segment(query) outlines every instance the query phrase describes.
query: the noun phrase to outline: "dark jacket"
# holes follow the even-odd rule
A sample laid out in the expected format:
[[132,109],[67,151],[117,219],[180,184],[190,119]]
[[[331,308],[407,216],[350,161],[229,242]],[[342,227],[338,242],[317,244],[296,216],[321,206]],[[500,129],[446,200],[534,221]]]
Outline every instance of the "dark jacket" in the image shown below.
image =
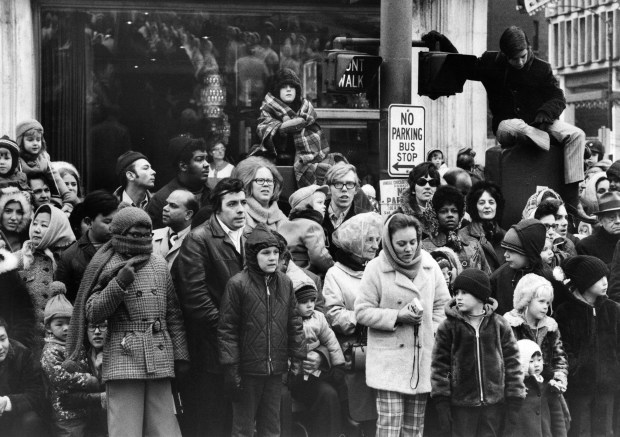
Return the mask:
[[[352,205],[344,219],[343,222],[358,214],[369,212],[373,210],[369,200],[360,188],[354,195],[354,197]],[[333,244],[333,239],[332,234],[335,229],[331,220],[329,217],[329,207],[331,199],[326,201],[326,208],[324,218],[322,224],[327,240],[327,247],[332,258],[335,256],[336,248]]]
[[514,334],[517,341],[524,339],[532,340],[537,343],[542,352],[544,366],[542,373],[543,378],[547,381],[554,379],[558,379],[566,383],[568,374],[568,363],[562,342],[558,324],[554,319],[548,316],[541,320],[536,330],[533,330],[526,322],[521,314],[514,310],[504,315],[504,317],[512,328]]
[[4,396],[8,396],[12,405],[12,411],[4,414],[17,415],[30,411],[41,412],[45,402],[43,384],[43,380],[40,363],[34,359],[30,351],[23,345],[17,341],[13,340],[9,340],[9,351],[5,360],[0,363],[0,393]]
[[524,381],[527,394],[519,412],[519,419],[506,428],[504,433],[506,437],[565,437],[567,434],[566,424],[561,399],[561,394],[553,392],[547,382],[541,383],[537,382],[533,377],[527,376]]
[[72,303],[74,302],[83,276],[87,266],[97,250],[88,237],[88,233],[86,233],[65,250],[61,255],[57,263],[56,275],[55,279],[64,283],[67,290],[66,297]]
[[173,267],[173,278],[184,315],[190,352],[192,367],[201,372],[222,372],[219,362],[217,343],[217,330],[220,314],[220,305],[228,280],[243,269],[243,255],[237,252],[232,241],[224,232],[217,219],[217,215],[212,215],[208,221],[192,230],[186,237]]
[[501,242],[506,232],[499,225],[495,224],[494,229],[494,241],[490,241],[486,236],[481,223],[479,222],[472,222],[465,227],[459,230],[459,236],[463,239],[473,238],[478,240],[479,243],[482,248],[488,265],[492,272],[498,269],[505,262],[504,255],[504,250],[501,246]]
[[209,198],[211,191],[209,187],[205,184],[200,192],[194,192],[187,187],[181,184],[177,176],[170,181],[170,182],[165,185],[152,196],[145,211],[150,215],[153,229],[158,229],[164,227],[162,220],[162,213],[168,197],[173,191],[181,189],[188,190],[194,193],[200,207],[202,207],[209,204]]
[[232,277],[227,286],[221,308],[218,338],[221,365],[239,364],[240,374],[259,375],[283,374],[288,370],[288,357],[305,359],[307,354],[301,319],[296,312],[296,302],[291,281],[284,273],[276,272],[268,277],[246,270]]
[[492,126],[493,132],[496,133],[499,123],[504,120],[518,118],[529,124],[533,122],[538,112],[542,112],[554,120],[559,118],[566,105],[564,94],[553,74],[550,64],[535,57],[530,52],[530,58],[521,70],[517,70],[510,66],[505,55],[499,52],[487,51],[477,60],[475,68],[467,74],[467,79],[481,81],[486,90],[490,109],[493,115]]
[[604,296],[597,299],[594,306],[589,305],[578,293],[573,295],[557,309],[556,318],[561,332],[569,366],[568,387],[568,394],[588,394],[617,392],[620,388],[620,326],[620,305]]
[[[2,290],[0,293],[0,315],[7,323],[9,327],[8,330],[11,338],[18,341],[30,349],[33,346],[35,341],[34,332],[35,324],[35,314],[32,302],[29,297],[26,285],[16,270],[0,273],[0,287]],[[39,342],[38,337],[36,341]]]
[[620,235],[614,235],[610,234],[602,227],[597,227],[590,236],[588,236],[579,241],[576,245],[577,254],[582,255],[589,255],[594,256],[600,259],[610,267],[617,243],[620,239]]
[[491,304],[485,305],[486,315],[480,324],[478,337],[475,329],[456,308],[456,299],[452,299],[446,306],[447,319],[442,322],[437,330],[433,352],[431,382],[432,386],[431,397],[449,397],[452,405],[471,407],[498,404],[508,398],[524,398],[525,394],[517,344],[511,328],[506,320],[494,312],[498,304],[494,299]]

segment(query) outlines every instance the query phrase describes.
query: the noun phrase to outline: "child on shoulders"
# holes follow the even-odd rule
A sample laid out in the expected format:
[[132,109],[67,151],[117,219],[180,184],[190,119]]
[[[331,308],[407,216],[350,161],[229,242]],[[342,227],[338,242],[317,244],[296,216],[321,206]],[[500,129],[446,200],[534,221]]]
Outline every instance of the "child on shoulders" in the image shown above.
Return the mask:
[[17,144],[7,136],[5,135],[0,138],[0,188],[4,188],[12,186],[16,187],[22,191],[29,191],[29,187],[26,176],[23,172],[19,171],[19,148]]

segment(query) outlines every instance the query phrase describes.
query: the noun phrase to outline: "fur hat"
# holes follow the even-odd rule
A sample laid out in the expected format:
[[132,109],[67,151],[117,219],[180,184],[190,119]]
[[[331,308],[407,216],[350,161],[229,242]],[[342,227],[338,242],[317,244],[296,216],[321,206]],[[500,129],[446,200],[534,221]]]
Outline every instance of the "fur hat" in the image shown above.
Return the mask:
[[292,69],[288,68],[281,68],[276,74],[273,80],[272,96],[279,98],[279,92],[282,87],[287,84],[293,86],[296,90],[296,100],[301,98],[301,92],[302,90],[301,85],[301,81],[297,75]]
[[536,295],[537,291],[541,288],[543,288],[549,292],[552,300],[553,300],[553,286],[548,280],[543,277],[533,273],[529,273],[522,277],[517,284],[514,291],[513,306],[517,311],[521,312],[527,308]]
[[474,296],[484,303],[488,302],[491,295],[491,288],[489,278],[483,271],[475,268],[468,268],[463,270],[461,274],[456,277],[452,288],[456,291],[460,289]]
[[307,205],[311,204],[314,193],[318,191],[323,192],[327,196],[330,188],[326,185],[321,186],[313,184],[299,189],[292,194],[289,198],[289,203],[291,207],[291,210],[296,210],[298,211],[306,209]]
[[152,227],[152,222],[150,216],[143,210],[137,207],[127,206],[128,207],[121,208],[114,216],[110,224],[110,233],[118,235],[122,235],[133,226],[138,226],[140,225],[148,227]]
[[601,260],[593,256],[583,255],[578,255],[565,259],[561,266],[566,277],[574,287],[576,287],[580,293],[584,293],[587,289],[604,277],[609,276],[609,270],[606,264]]
[[44,131],[43,127],[39,121],[33,119],[29,119],[21,122],[17,125],[16,132],[16,142],[20,148],[21,147],[22,141],[25,133],[32,129],[39,130],[43,135]]
[[76,167],[72,164],[68,162],[62,161],[56,161],[52,163],[53,168],[58,171],[62,178],[63,172],[72,174],[75,178],[79,185],[80,181],[80,175]]
[[118,157],[116,164],[116,174],[119,176],[134,162],[139,159],[144,159],[149,160],[146,156],[139,152],[129,150]]
[[529,372],[529,366],[532,356],[536,353],[542,354],[541,350],[537,343],[531,340],[527,339],[517,340],[517,345],[519,349],[519,358],[521,367],[524,377],[528,376]]
[[19,148],[16,142],[12,141],[6,134],[0,138],[0,148],[6,148],[9,152],[11,156],[12,160],[12,164],[10,169],[9,174],[13,174],[19,162]]
[[445,267],[452,269],[452,268],[456,269],[456,274],[457,276],[461,274],[463,270],[463,267],[456,254],[453,250],[445,246],[435,248],[432,252],[430,252],[431,255],[439,265],[441,269]]
[[6,205],[10,202],[16,202],[20,204],[24,213],[21,222],[18,226],[17,231],[19,233],[24,231],[29,225],[31,220],[32,212],[30,197],[28,193],[20,190],[16,187],[8,187],[6,188],[0,189],[0,211],[4,211]]
[[67,299],[65,296],[66,292],[65,284],[59,281],[55,281],[50,284],[49,291],[52,296],[48,301],[45,307],[44,314],[44,324],[47,325],[53,318],[60,317],[65,317],[72,318],[73,306]]

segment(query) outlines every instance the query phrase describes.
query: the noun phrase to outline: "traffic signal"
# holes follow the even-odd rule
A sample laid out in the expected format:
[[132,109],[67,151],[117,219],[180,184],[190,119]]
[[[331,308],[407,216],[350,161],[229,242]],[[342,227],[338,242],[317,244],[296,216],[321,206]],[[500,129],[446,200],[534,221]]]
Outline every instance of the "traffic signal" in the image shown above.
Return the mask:
[[432,100],[442,96],[450,96],[463,91],[463,86],[466,80],[467,72],[473,69],[477,58],[472,55],[466,55],[455,53],[438,52],[434,51],[430,52],[419,52],[418,87],[418,94],[430,97]]
[[371,87],[371,83],[375,78],[382,61],[381,57],[364,53],[346,50],[329,50],[326,60],[325,76],[325,83],[327,91],[342,93],[359,93],[364,92]]

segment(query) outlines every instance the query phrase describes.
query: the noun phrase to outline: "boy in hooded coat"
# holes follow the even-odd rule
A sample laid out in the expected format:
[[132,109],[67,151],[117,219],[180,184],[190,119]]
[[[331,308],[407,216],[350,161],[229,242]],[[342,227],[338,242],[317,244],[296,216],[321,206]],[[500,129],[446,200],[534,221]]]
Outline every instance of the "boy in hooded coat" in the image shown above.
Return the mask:
[[253,436],[255,420],[258,435],[280,435],[280,404],[282,385],[282,375],[288,371],[288,358],[306,359],[307,349],[304,337],[302,321],[296,311],[296,301],[291,280],[278,269],[279,254],[286,248],[266,225],[259,223],[249,235],[245,243],[246,267],[228,281],[221,306],[218,330],[218,342],[220,361],[225,369],[225,384],[233,400],[233,436]]

